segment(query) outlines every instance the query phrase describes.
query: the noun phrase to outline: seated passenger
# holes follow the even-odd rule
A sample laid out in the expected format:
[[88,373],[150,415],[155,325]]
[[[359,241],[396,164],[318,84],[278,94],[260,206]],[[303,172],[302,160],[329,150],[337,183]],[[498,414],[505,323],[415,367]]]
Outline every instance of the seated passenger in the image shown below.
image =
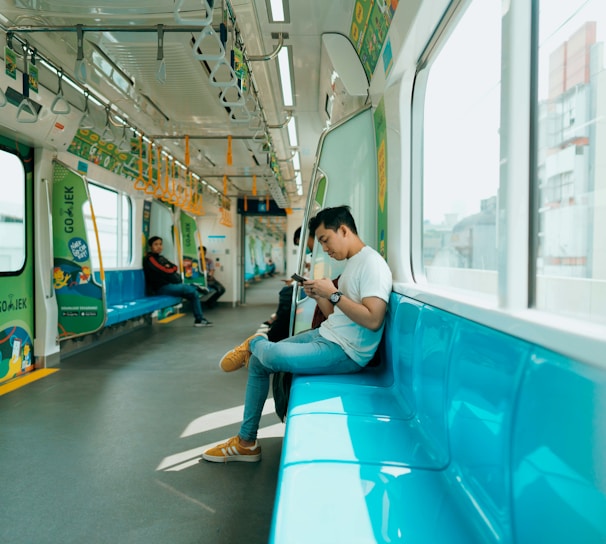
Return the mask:
[[215,277],[215,269],[216,269],[214,260],[208,256],[206,247],[203,245],[203,249],[206,266],[207,282],[208,287],[211,294],[205,302],[210,308],[214,307],[221,296],[225,293],[226,289]]
[[[293,289],[293,280],[289,278],[286,282],[287,284],[279,291],[279,297],[278,306],[275,313],[263,324],[267,326],[266,332],[270,341],[276,342],[289,336],[290,319]],[[312,232],[312,227],[313,217],[309,224],[310,232],[306,246],[306,252],[312,252],[314,244],[314,236]],[[301,227],[298,227],[293,236],[293,244],[297,247],[300,243]]]
[[313,279],[302,283],[306,294],[314,299],[328,318],[318,327],[275,343],[268,340],[264,333],[256,333],[221,358],[220,366],[227,373],[248,366],[249,371],[246,389],[243,421],[238,435],[204,452],[203,459],[214,462],[242,461],[255,462],[261,460],[261,448],[256,439],[260,420],[269,389],[269,376],[277,372],[291,372],[295,374],[341,374],[358,372],[370,362],[380,342],[387,305],[392,287],[392,275],[387,263],[375,250],[365,245],[358,235],[356,225],[347,206],[322,209],[316,216],[315,235],[323,250],[336,260],[347,261],[339,280],[340,292],[329,278]]
[[161,255],[163,244],[162,238],[157,236],[151,236],[148,241],[149,250],[144,258],[143,267],[148,291],[153,295],[166,295],[182,297],[188,299],[191,303],[195,319],[194,324],[195,327],[201,327],[212,326],[212,323],[205,318],[202,311],[197,289],[192,285],[183,284],[181,276],[176,265]]
[[269,277],[273,277],[275,275],[276,271],[276,266],[272,259],[270,258],[269,257],[266,268],[266,273]]

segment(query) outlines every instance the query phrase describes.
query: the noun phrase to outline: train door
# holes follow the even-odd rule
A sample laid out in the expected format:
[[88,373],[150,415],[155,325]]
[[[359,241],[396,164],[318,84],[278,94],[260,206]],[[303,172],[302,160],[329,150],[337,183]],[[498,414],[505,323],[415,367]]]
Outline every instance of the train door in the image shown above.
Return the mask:
[[33,219],[33,149],[0,137],[0,195],[0,384],[34,369],[33,345],[34,331],[34,304]]
[[[372,108],[368,106],[335,125],[323,134],[319,143],[316,162],[312,176],[313,184],[309,196],[305,214],[305,224],[322,208],[333,206],[346,205],[350,206],[361,238],[365,243],[377,249],[377,215],[378,199],[377,176],[377,156],[375,138],[375,129]],[[300,254],[299,273],[315,278],[336,278],[341,272],[345,263],[330,258],[322,250],[316,243],[310,258],[302,250]],[[294,291],[295,302],[291,322],[294,333],[310,328],[316,303],[305,296],[303,290],[297,287]]]

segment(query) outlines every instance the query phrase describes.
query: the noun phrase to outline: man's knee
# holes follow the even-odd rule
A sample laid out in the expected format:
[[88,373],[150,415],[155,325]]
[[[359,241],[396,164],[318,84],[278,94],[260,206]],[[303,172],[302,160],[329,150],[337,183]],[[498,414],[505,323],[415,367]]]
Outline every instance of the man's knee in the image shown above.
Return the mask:
[[197,298],[198,294],[197,291],[194,286],[188,285],[183,285],[182,290],[182,296],[190,299]]
[[255,355],[251,355],[249,361],[248,368],[249,374],[258,375],[258,376],[267,377],[273,372],[268,368]]

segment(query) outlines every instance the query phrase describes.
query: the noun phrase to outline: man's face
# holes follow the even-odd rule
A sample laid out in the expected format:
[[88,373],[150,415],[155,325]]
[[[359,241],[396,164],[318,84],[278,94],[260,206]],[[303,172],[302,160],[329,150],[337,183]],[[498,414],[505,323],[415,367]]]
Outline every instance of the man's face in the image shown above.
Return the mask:
[[162,240],[156,240],[152,243],[151,248],[150,248],[152,252],[156,254],[160,254],[162,252],[163,246]]
[[335,231],[330,229],[326,229],[323,223],[316,228],[315,234],[318,241],[321,245],[324,252],[325,252],[332,258],[339,260],[347,259],[347,248],[345,236],[345,231],[344,227],[340,227]]

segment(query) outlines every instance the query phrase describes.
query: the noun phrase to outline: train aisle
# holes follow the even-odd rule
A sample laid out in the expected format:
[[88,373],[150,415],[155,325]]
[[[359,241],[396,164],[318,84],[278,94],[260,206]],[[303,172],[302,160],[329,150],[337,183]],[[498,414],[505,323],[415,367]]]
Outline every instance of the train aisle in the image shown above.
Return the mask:
[[0,467],[0,541],[13,544],[152,543],[266,543],[268,538],[284,427],[273,411],[273,400],[268,400],[262,422],[263,460],[259,463],[212,464],[198,461],[203,449],[238,432],[247,371],[226,374],[217,366],[221,355],[252,333],[274,311],[281,282],[274,278],[252,286],[247,293],[248,304],[237,308],[219,306],[205,313],[214,324],[212,328],[193,328],[191,314],[169,323],[153,325],[63,360],[59,372],[0,397]]

